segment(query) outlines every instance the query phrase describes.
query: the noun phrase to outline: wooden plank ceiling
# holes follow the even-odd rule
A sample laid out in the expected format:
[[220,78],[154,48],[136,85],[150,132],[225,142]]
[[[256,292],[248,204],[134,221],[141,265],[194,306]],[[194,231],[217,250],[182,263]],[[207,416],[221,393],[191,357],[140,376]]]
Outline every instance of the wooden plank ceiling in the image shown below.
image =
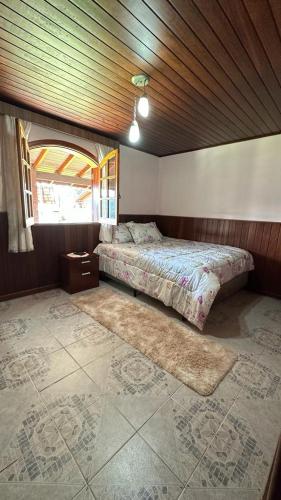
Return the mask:
[[1,16],[0,91],[2,98],[102,132],[128,144],[128,130],[132,116],[134,97],[141,93],[130,84],[131,76],[140,72],[146,72],[151,79],[147,92],[151,103],[151,113],[149,119],[140,119],[141,139],[136,147],[159,156],[281,132],[281,0],[33,0],[0,0]]

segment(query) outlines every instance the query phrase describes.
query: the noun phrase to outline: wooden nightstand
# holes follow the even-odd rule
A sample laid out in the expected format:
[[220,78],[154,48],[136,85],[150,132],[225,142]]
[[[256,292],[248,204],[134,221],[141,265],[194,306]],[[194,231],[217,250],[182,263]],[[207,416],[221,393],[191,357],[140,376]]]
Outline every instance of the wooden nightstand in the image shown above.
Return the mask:
[[99,256],[95,254],[91,254],[86,257],[72,258],[65,255],[61,255],[61,287],[69,293],[75,293],[87,289],[99,286]]

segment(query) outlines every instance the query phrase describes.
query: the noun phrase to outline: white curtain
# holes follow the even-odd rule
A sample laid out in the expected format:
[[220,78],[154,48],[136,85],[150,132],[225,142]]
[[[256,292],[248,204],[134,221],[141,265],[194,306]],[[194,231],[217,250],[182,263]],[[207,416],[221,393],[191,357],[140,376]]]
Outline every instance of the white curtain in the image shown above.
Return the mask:
[[[8,215],[9,241],[8,252],[26,252],[34,250],[31,228],[24,228],[23,223],[19,168],[18,167],[18,156],[16,130],[16,122],[15,118],[7,115],[0,115],[0,180],[1,184],[0,189],[0,207],[1,211],[6,211]],[[32,124],[22,121],[27,138]]]
[[105,145],[99,144],[97,142],[96,146],[97,156],[99,162],[114,148]]

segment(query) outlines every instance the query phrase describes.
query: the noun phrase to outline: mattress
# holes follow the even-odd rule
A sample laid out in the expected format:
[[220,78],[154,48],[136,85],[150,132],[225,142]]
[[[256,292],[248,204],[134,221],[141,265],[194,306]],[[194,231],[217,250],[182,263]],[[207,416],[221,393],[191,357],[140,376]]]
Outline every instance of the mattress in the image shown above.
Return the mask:
[[100,256],[100,270],[124,282],[130,286],[151,296],[161,301],[166,305],[172,307],[192,323],[202,330],[211,307],[222,285],[230,281],[237,276],[254,269],[253,259],[250,253],[245,250],[229,246],[169,238],[164,237],[161,242],[153,243],[148,243],[137,245],[133,243],[113,244],[100,243],[94,251]]

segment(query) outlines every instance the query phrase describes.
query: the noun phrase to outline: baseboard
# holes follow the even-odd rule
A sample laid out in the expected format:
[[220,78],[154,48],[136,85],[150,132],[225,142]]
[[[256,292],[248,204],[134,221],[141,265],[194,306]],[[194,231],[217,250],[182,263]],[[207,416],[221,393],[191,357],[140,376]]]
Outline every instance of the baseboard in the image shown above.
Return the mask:
[[59,287],[61,283],[53,283],[55,284],[51,284],[29,289],[19,291],[10,293],[11,294],[0,295],[0,302],[17,298],[33,294],[42,292]]

